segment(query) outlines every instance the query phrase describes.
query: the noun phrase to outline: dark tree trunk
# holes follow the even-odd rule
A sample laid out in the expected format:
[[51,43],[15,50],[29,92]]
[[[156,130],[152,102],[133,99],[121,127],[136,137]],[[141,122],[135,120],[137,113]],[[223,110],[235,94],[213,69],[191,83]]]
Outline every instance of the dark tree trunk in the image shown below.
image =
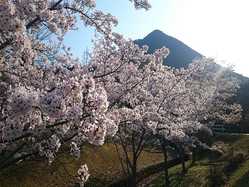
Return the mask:
[[181,146],[180,149],[180,154],[181,160],[182,170],[182,174],[185,174],[186,172],[185,158],[185,152],[183,148]]
[[190,164],[195,164],[196,160],[196,149],[194,148],[192,152],[192,163]]
[[137,172],[136,163],[132,163],[134,164],[132,170],[131,185],[131,187],[137,187]]
[[186,168],[184,155],[182,155],[182,174],[185,174],[186,172]]
[[166,143],[164,139],[161,139],[160,142],[161,142],[161,146],[164,157],[164,167],[165,183],[165,187],[169,187],[170,183],[169,181],[168,166],[168,156],[166,147]]

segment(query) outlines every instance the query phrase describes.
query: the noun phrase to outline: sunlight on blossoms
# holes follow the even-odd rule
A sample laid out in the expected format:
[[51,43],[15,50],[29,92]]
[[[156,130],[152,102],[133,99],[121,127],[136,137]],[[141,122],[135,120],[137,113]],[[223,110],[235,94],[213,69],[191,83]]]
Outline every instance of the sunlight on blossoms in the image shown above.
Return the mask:
[[[16,180],[20,186],[36,186],[36,180],[32,179],[32,185],[28,179],[33,172],[45,186],[85,186],[99,183],[104,186],[108,185],[137,187],[145,179],[143,175],[147,170],[149,175],[165,172],[165,186],[169,186],[169,178],[168,169],[178,164],[182,164],[182,173],[187,173],[185,162],[191,159],[194,163],[194,153],[200,151],[210,151],[222,152],[216,147],[211,145],[201,134],[213,139],[213,125],[220,123],[224,125],[237,125],[244,116],[243,108],[235,98],[240,88],[240,77],[229,68],[220,66],[211,58],[202,57],[181,68],[174,68],[164,63],[165,59],[170,58],[171,50],[164,45],[150,53],[150,46],[140,46],[133,41],[120,34],[113,31],[114,27],[119,23],[116,17],[97,8],[98,1],[92,0],[51,0],[1,0],[0,6],[0,186],[15,186]],[[93,47],[90,52],[85,53],[85,61],[81,61],[73,55],[71,49],[64,42],[64,38],[67,33],[78,28],[79,24],[92,28],[96,34],[93,39]],[[149,10],[151,6],[148,0],[129,0],[135,9]]]

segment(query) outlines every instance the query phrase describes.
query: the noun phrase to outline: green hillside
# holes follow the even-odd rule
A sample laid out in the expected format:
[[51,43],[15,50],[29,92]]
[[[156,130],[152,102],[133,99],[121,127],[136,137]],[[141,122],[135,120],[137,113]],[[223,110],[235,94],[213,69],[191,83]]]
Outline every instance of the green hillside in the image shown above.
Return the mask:
[[[215,160],[211,160],[207,154],[204,159],[199,161],[193,165],[189,162],[187,164],[189,168],[187,173],[184,175],[181,174],[181,167],[179,166],[170,169],[170,181],[172,187],[202,187],[215,186],[219,187],[223,186],[230,187],[249,187],[249,136],[243,135],[220,135],[215,138],[214,142],[219,142],[221,141],[225,143],[225,146],[227,146],[225,154],[220,158]],[[151,187],[162,187],[163,185],[164,177],[163,172],[161,175],[152,181]],[[231,163],[235,165],[232,169],[228,169],[229,165],[231,168]],[[238,160],[238,155],[243,154],[243,159],[239,158]],[[241,159],[241,163],[237,161]]]

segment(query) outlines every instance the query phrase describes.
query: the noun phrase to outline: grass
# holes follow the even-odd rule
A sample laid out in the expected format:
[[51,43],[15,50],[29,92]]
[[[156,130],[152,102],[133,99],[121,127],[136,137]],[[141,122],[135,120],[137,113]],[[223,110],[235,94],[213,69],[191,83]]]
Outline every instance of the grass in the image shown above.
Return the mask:
[[249,149],[249,136],[245,135],[220,135],[215,137],[215,141],[222,141],[227,144],[229,145],[230,149],[234,149],[232,150],[239,152],[237,151],[241,151],[247,153],[248,153]]
[[[181,174],[181,167],[177,166],[170,169],[169,170],[170,181],[171,187],[205,187],[210,186],[209,176],[210,172],[210,168],[215,165],[221,168],[226,164],[227,160],[227,154],[222,160],[210,161],[207,157],[198,162],[194,165],[189,168],[187,173],[184,175]],[[241,135],[221,135],[214,137],[214,142],[223,141],[228,147],[228,154],[244,153],[244,154],[248,155],[249,145],[249,136]],[[233,173],[228,176],[225,187],[249,187],[249,161],[248,159],[238,167]],[[161,175],[152,181],[151,187],[163,187],[164,177],[163,172]],[[191,165],[188,163],[189,166]]]
[[[0,187],[67,187],[74,184],[74,177],[80,165],[86,163],[89,168],[91,176],[89,181],[87,187],[101,187],[122,176],[122,172],[119,161],[114,145],[110,144],[106,144],[100,147],[84,146],[82,154],[79,160],[76,160],[67,154],[60,153],[55,161],[50,166],[41,161],[26,161],[15,166],[0,175]],[[214,160],[210,161],[207,157],[197,162],[194,166],[189,167],[188,172],[184,175],[181,174],[181,166],[177,166],[170,168],[169,172],[171,185],[173,187],[204,187],[209,186],[208,178],[210,169],[214,164],[223,167],[227,161],[227,154],[220,160]],[[232,153],[233,154],[240,152],[249,155],[249,136],[227,135],[219,135],[214,138],[214,141],[223,141],[228,147],[228,155]],[[229,174],[226,186],[233,187],[249,187],[249,160],[247,160],[239,166],[236,170]],[[143,152],[138,164],[140,168],[160,162],[163,159],[161,154]],[[163,172],[151,182],[151,187],[159,187],[163,186],[164,178]],[[187,166],[190,166],[190,162],[187,162]]]
[[[206,176],[208,175],[209,168],[210,167],[206,165],[202,165],[196,164],[195,166],[191,167],[190,166],[190,162],[186,162],[188,163],[186,164],[189,168],[187,173],[184,176],[181,172],[181,166],[179,165],[169,169],[169,171],[170,183],[171,187],[187,187],[189,186],[194,187],[198,187],[205,186],[206,182],[207,184],[207,180]],[[162,173],[159,177],[152,181],[151,187],[163,187],[164,185],[164,174]]]
[[[57,158],[50,166],[45,163],[41,161],[26,161],[18,165],[7,170],[7,171],[0,175],[0,187],[63,187],[67,187],[74,184],[74,177],[80,165],[85,163],[88,165],[90,173],[91,174],[88,186],[103,186],[111,181],[115,180],[122,175],[122,171],[119,163],[119,159],[115,149],[114,145],[110,144],[106,144],[100,147],[86,146],[83,150],[80,159],[76,160],[72,157],[67,154],[60,153]],[[154,153],[143,152],[141,158],[138,163],[139,168],[156,163],[160,162],[162,159],[162,155]]]
[[242,166],[238,168],[230,177],[228,182],[229,186],[246,187],[248,187],[249,185],[249,160],[246,161],[246,162],[241,165]]

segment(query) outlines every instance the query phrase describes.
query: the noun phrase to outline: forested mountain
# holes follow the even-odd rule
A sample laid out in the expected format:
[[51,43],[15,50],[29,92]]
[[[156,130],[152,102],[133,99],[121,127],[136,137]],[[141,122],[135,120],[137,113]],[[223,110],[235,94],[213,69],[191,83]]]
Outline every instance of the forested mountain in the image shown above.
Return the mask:
[[202,55],[185,44],[177,39],[167,35],[159,30],[155,30],[149,34],[143,39],[139,39],[135,41],[139,46],[148,45],[149,47],[148,53],[153,53],[155,49],[156,49],[160,48],[164,46],[170,49],[170,53],[168,57],[165,59],[164,63],[170,66],[176,67],[176,68],[188,66],[187,65],[192,62],[193,59],[197,59],[202,57]]

